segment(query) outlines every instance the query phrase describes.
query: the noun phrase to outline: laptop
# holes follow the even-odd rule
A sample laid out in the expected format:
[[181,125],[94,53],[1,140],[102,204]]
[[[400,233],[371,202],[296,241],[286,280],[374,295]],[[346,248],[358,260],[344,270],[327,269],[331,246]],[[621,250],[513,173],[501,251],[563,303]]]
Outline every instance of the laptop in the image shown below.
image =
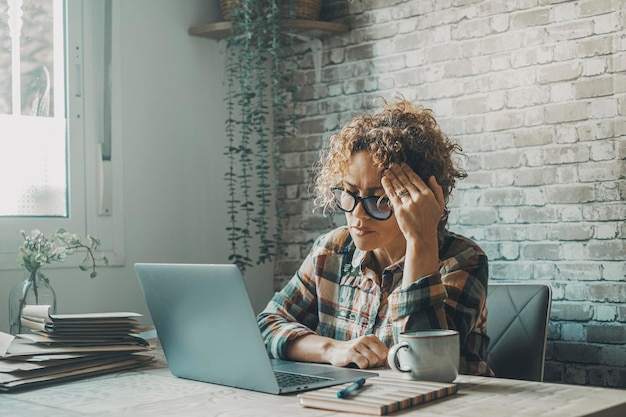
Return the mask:
[[379,375],[374,372],[336,367],[330,365],[270,359],[263,340],[239,269],[235,265],[138,263],[134,267],[161,345],[171,372],[178,377],[222,385],[274,394],[290,393],[340,384]]

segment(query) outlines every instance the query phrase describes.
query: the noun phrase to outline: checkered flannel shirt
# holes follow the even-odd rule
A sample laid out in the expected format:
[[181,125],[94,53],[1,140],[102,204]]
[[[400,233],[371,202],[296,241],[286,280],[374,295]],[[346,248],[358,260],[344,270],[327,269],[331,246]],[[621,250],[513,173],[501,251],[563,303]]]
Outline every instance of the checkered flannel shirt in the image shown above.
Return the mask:
[[456,330],[460,333],[461,349],[460,373],[476,375],[494,375],[485,360],[489,340],[486,334],[486,297],[488,277],[487,257],[475,243],[464,237],[446,231],[440,250],[440,269],[438,273],[422,277],[406,288],[401,288],[404,258],[385,269],[380,280],[372,269],[368,268],[372,260],[372,254],[356,248],[346,227],[341,227],[319,237],[298,271],[280,292],[276,293],[257,319],[270,356],[285,359],[287,343],[301,336],[314,333],[338,340],[348,340],[372,333],[388,346],[396,343],[398,334],[403,331],[438,328]]

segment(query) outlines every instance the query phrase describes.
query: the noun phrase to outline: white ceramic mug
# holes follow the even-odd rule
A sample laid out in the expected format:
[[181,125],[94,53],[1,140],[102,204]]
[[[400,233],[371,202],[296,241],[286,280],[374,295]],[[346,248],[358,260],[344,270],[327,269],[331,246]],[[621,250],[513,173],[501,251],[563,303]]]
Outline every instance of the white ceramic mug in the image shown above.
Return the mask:
[[457,377],[460,357],[459,335],[457,331],[436,329],[434,330],[427,330],[404,332],[399,335],[399,342],[390,348],[388,355],[388,362],[391,368],[404,373],[410,379],[451,383]]

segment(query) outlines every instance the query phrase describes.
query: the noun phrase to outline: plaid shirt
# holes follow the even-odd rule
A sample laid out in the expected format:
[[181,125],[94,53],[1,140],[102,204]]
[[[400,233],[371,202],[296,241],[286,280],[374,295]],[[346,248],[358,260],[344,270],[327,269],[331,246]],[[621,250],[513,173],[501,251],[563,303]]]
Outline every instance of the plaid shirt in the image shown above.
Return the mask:
[[494,375],[484,360],[489,339],[486,334],[486,293],[488,277],[487,257],[475,243],[464,237],[447,232],[440,250],[440,272],[420,278],[407,288],[401,288],[404,259],[385,269],[379,281],[375,272],[367,266],[372,262],[372,254],[356,248],[346,227],[341,227],[319,237],[305,260],[295,275],[280,292],[276,293],[265,309],[258,317],[258,322],[270,356],[284,359],[287,342],[306,334],[314,333],[338,340],[348,340],[372,333],[388,346],[397,342],[399,333],[403,331],[439,328],[456,330],[460,333],[461,349],[460,373],[478,375]]

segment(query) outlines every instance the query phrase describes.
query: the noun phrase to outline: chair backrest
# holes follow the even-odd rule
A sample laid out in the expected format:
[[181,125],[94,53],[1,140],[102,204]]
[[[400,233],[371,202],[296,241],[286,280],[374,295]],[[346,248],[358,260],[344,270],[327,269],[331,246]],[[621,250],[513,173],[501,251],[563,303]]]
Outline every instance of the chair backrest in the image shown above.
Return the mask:
[[487,335],[491,338],[487,351],[487,362],[498,377],[526,380],[543,381],[546,344],[552,296],[551,288],[548,284],[530,283],[494,283],[488,285],[487,306],[488,311],[487,326]]

